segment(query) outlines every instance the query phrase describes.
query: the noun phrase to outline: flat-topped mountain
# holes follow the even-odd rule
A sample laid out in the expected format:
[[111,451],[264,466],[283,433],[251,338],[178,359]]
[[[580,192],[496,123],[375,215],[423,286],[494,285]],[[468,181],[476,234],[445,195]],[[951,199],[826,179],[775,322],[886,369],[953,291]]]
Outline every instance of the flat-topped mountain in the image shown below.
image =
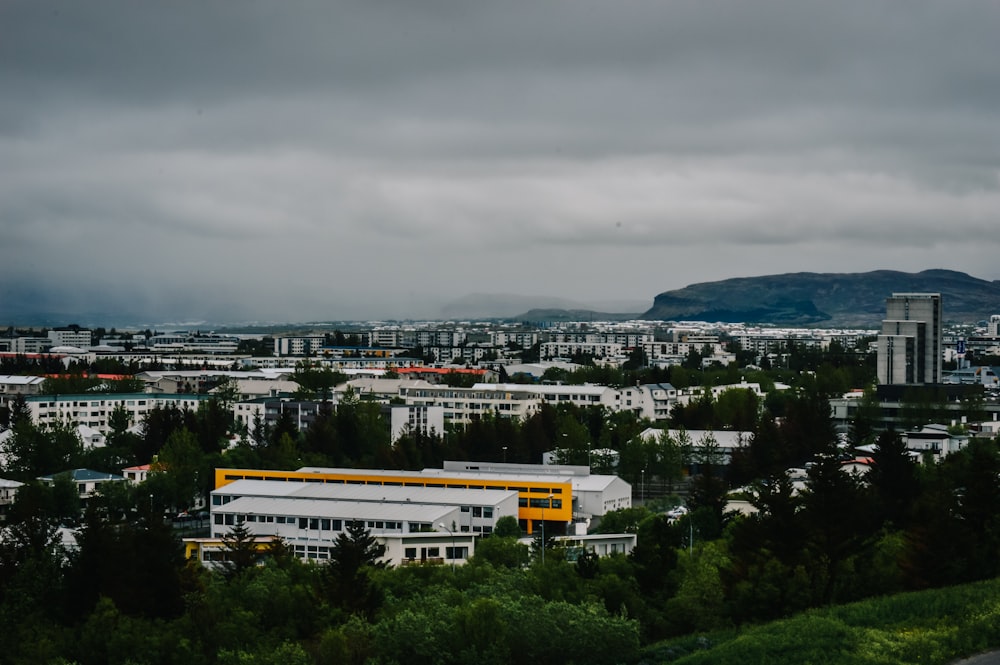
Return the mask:
[[934,269],[916,273],[882,270],[863,273],[798,273],[730,279],[696,284],[657,295],[651,308],[642,317],[651,320],[687,320],[762,323],[793,326],[876,326],[885,315],[885,299],[895,292],[930,292],[942,294],[945,321],[978,321],[1000,312],[1000,281],[985,281],[957,271]]

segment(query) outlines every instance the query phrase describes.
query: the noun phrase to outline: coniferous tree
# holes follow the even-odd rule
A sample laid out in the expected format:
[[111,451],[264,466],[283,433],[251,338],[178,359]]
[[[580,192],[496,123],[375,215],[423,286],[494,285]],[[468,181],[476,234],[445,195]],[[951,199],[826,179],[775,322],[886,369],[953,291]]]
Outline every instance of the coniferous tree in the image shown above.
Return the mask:
[[222,563],[223,574],[229,579],[233,579],[256,567],[260,559],[260,554],[257,548],[256,537],[241,519],[231,530],[222,536],[223,545],[225,550],[225,557]]
[[882,512],[882,519],[895,528],[903,529],[907,527],[909,513],[918,491],[916,465],[900,435],[894,431],[888,430],[879,435],[872,456],[874,462],[868,476],[868,481],[874,490]]

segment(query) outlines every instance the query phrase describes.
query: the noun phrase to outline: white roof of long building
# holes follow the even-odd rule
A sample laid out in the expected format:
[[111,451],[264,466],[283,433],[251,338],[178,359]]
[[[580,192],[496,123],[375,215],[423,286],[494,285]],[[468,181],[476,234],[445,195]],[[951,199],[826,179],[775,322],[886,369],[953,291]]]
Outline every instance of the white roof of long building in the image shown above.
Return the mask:
[[262,515],[285,515],[295,517],[311,517],[418,522],[434,523],[445,518],[456,510],[457,506],[430,504],[342,501],[335,501],[316,499],[279,498],[265,497],[242,497],[222,506],[217,506],[212,509],[217,512]]
[[363,502],[383,502],[405,504],[429,504],[455,506],[460,505],[497,505],[517,494],[515,490],[488,490],[381,485],[362,485],[335,483],[300,483],[266,480],[243,479],[235,481],[213,491],[213,493],[246,497],[288,498],[300,500],[329,500]]
[[[369,475],[373,473],[417,478],[425,480],[429,478],[452,478],[458,480],[488,484],[491,478],[508,482],[525,482],[555,484],[570,483],[574,492],[603,490],[619,479],[619,476],[609,475],[572,473],[569,466],[565,473],[554,472],[552,467],[546,467],[548,472],[531,473],[500,468],[477,470],[460,470],[427,468],[420,471],[394,471],[363,469],[352,469],[313,467],[302,467],[298,472],[333,473],[360,475]],[[483,463],[486,468],[490,463]],[[387,486],[374,486],[384,488]],[[470,490],[457,490],[464,492]]]
[[451,478],[468,482],[489,483],[491,478],[499,480],[518,482],[561,483],[570,483],[573,479],[569,476],[550,474],[530,474],[510,472],[484,472],[435,469],[425,469],[421,471],[411,471],[356,469],[313,467],[302,467],[297,472],[329,473],[359,475],[370,475],[375,474],[388,476],[409,477],[422,480],[441,478]]
[[0,383],[11,385],[28,385],[39,384],[45,381],[45,377],[24,375],[0,375]]

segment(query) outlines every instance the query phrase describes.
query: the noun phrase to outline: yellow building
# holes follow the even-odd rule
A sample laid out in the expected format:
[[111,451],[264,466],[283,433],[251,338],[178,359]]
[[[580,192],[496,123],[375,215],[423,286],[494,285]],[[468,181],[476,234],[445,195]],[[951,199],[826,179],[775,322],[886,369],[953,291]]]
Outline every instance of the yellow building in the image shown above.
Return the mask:
[[244,479],[294,482],[335,483],[413,487],[489,490],[512,490],[518,492],[518,518],[522,529],[531,535],[536,524],[542,521],[566,524],[572,522],[573,494],[572,482],[564,476],[544,476],[513,473],[508,477],[498,474],[477,474],[473,472],[428,472],[330,468],[305,468],[294,471],[219,468],[215,473],[215,490],[232,482]]

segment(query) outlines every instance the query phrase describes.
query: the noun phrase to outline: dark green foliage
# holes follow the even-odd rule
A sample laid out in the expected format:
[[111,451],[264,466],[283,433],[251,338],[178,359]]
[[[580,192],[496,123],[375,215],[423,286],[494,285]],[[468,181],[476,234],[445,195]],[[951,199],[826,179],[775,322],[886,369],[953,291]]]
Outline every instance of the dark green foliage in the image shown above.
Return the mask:
[[371,618],[381,603],[381,594],[370,577],[374,570],[385,568],[386,564],[380,560],[386,550],[360,522],[346,523],[346,530],[338,535],[330,552],[330,562],[327,568],[327,578],[331,602],[348,612]]
[[241,520],[222,536],[225,554],[225,559],[222,563],[222,568],[226,576],[231,579],[244,574],[256,568],[258,563],[261,559],[261,554],[257,551],[256,539],[245,523]]
[[889,430],[878,435],[873,457],[874,463],[868,476],[868,480],[875,493],[881,512],[881,519],[897,528],[907,528],[913,502],[918,495],[917,467],[901,438],[896,432]]

